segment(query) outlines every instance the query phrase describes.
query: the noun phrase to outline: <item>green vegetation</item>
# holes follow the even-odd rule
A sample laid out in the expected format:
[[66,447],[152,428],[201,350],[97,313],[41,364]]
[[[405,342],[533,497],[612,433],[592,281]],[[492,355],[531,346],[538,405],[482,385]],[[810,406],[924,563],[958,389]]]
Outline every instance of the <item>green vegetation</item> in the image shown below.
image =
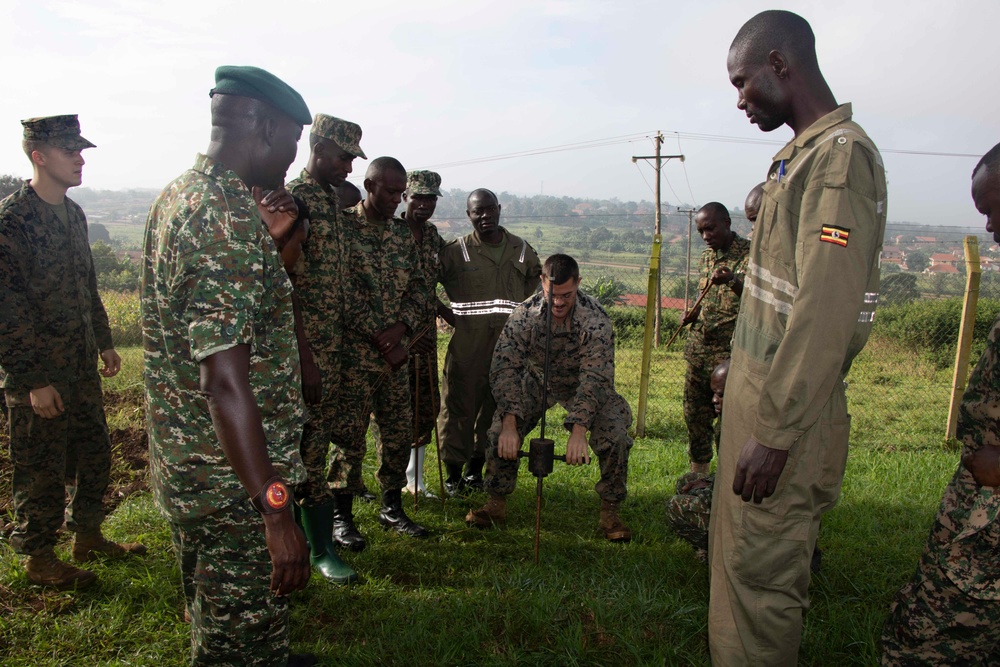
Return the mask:
[[[383,532],[376,524],[377,506],[358,505],[359,525],[371,542],[367,552],[343,555],[365,578],[363,585],[333,589],[315,577],[308,590],[293,596],[293,648],[320,654],[324,665],[706,665],[707,569],[665,525],[663,509],[676,477],[687,468],[686,439],[681,412],[684,363],[678,347],[653,352],[647,437],[636,441],[630,460],[630,494],[622,513],[635,532],[631,545],[604,543],[597,530],[596,464],[572,469],[560,464],[545,482],[540,565],[533,564],[534,481],[523,468],[506,527],[491,531],[467,530],[461,518],[482,497],[446,504],[423,500],[415,516],[432,530],[432,538],[419,542]],[[941,493],[958,459],[941,445],[947,409],[949,375],[889,338],[876,337],[850,373],[848,394],[854,419],[852,446],[842,500],[824,519],[819,541],[824,551],[823,571],[814,578],[801,655],[802,665],[877,665],[877,637],[892,596],[913,571]],[[0,663],[14,667],[61,665],[185,665],[190,640],[181,614],[182,598],[168,531],[146,493],[127,500],[109,519],[108,532],[117,539],[138,537],[151,546],[151,555],[140,561],[94,565],[101,583],[83,593],[41,593],[29,586],[10,549],[0,544]],[[636,343],[618,349],[618,386],[631,405],[637,404],[640,350]],[[116,394],[133,392],[140,380],[140,361],[131,351],[123,349],[127,362],[121,376],[107,385]],[[112,429],[141,424],[141,413],[135,407],[112,418]],[[559,426],[563,410],[551,409],[547,425],[561,449],[566,439]],[[431,446],[426,466],[431,487],[438,486],[437,463]],[[368,486],[376,489],[372,448],[365,473]],[[929,388],[930,398],[921,398],[916,390]]]

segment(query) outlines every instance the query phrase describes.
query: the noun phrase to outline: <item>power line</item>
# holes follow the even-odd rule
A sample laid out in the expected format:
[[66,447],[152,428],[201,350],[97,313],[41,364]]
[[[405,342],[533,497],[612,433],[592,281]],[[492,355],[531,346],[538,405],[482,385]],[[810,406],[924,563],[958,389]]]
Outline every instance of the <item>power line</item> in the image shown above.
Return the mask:
[[[776,145],[780,146],[785,145],[785,141],[710,134],[675,131],[667,131],[679,138],[684,137],[696,141],[715,142],[741,144]],[[906,149],[879,148],[880,153],[886,153],[938,157],[958,157],[979,159],[982,155],[964,153],[929,151]]]

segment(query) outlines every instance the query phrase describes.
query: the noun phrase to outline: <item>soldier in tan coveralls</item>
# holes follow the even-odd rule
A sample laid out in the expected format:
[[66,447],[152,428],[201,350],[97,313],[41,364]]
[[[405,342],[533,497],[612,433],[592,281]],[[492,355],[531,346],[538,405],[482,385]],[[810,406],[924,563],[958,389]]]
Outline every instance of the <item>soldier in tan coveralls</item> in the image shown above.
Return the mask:
[[728,54],[729,79],[738,91],[738,108],[765,132],[788,124],[796,136],[773,158],[750,251],[743,298],[734,335],[710,528],[710,583],[709,640],[713,665],[794,665],[797,661],[804,611],[808,606],[809,566],[821,516],[837,502],[845,468],[850,424],[843,379],[869,335],[878,295],[878,265],[886,218],[886,181],[880,154],[860,126],[851,121],[851,105],[838,105],[818,66],[812,29],[804,19],[788,11],[766,11],[752,18],[739,31]]
[[487,434],[496,406],[490,387],[489,374],[493,350],[508,317],[515,307],[534,292],[539,282],[539,260],[529,243],[500,226],[501,207],[494,193],[486,189],[477,189],[468,196],[467,214],[475,232],[447,243],[440,253],[440,280],[451,302],[451,310],[445,309],[442,315],[455,329],[446,354],[443,377],[443,403],[440,414],[441,444],[448,477],[445,489],[453,495],[481,489]]
[[710,202],[699,209],[695,217],[697,231],[708,246],[701,254],[699,292],[712,285],[699,306],[684,316],[682,324],[693,324],[684,349],[687,366],[685,381],[683,409],[689,436],[689,452],[691,472],[707,475],[713,455],[713,425],[716,415],[712,407],[711,377],[715,368],[730,356],[730,345],[743,288],[749,242],[731,230],[731,217],[725,206],[717,202]]
[[337,557],[332,540],[334,497],[327,482],[327,455],[339,418],[338,394],[344,321],[344,287],[345,253],[339,216],[341,208],[336,189],[352,171],[352,163],[356,157],[366,158],[360,147],[361,128],[356,124],[321,113],[316,115],[311,126],[309,162],[298,178],[288,183],[287,191],[303,200],[309,210],[310,235],[302,247],[301,259],[289,273],[295,291],[292,296],[299,315],[296,329],[308,419],[303,431],[301,451],[307,474],[306,482],[296,487],[295,494],[300,506],[300,518],[312,551],[312,564],[327,578],[336,583],[346,583],[357,579],[357,574]]
[[[518,471],[518,453],[524,439],[553,404],[560,403],[568,412],[563,425],[570,434],[566,448],[566,462],[571,465],[589,463],[587,432],[591,433],[589,444],[599,458],[601,474],[595,490],[601,499],[599,528],[610,542],[629,542],[632,533],[618,516],[619,505],[626,495],[629,452],[633,442],[627,431],[633,419],[628,403],[615,391],[614,333],[610,319],[597,301],[579,292],[580,278],[577,262],[567,255],[557,254],[546,259],[542,280],[542,291],[516,307],[503,329],[494,354],[489,380],[498,406],[488,435],[486,487],[490,499],[481,509],[469,511],[465,522],[484,529],[506,520],[506,498],[515,488]],[[547,338],[551,338],[548,406],[542,403],[543,370]],[[552,329],[546,331],[547,308],[552,308]]]
[[[961,461],[946,490],[915,574],[895,598],[882,634],[883,666],[995,665],[1000,663],[1000,533],[1000,440],[1000,317],[990,331],[987,346],[969,380],[960,408],[957,436],[963,445]],[[1000,143],[983,157],[973,171],[972,194],[977,211],[987,216],[986,228],[1000,244]]]
[[84,212],[65,193],[82,182],[83,150],[95,146],[82,137],[76,115],[24,119],[23,149],[32,163],[34,177],[0,203],[0,382],[8,410],[13,497],[16,526],[9,542],[18,553],[26,555],[26,576],[31,583],[59,588],[83,588],[97,579],[94,573],[57,559],[53,549],[64,520],[75,536],[72,558],[82,562],[95,557],[145,553],[145,547],[138,544],[119,545],[104,538],[100,529],[105,516],[103,502],[111,467],[111,449],[104,412],[100,375],[111,377],[118,374],[122,360],[115,351],[107,316],[97,288]]

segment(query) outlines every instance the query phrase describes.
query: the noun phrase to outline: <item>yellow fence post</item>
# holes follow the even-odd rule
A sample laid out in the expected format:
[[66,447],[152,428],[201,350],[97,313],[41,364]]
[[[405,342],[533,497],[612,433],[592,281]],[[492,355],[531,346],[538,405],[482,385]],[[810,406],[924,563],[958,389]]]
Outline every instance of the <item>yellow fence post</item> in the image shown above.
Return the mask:
[[645,421],[648,392],[655,315],[659,304],[653,301],[657,299],[660,269],[661,234],[654,234],[649,269],[647,292],[646,315],[643,342],[641,368],[640,391],[637,411],[636,430],[636,437],[644,437],[645,429]]
[[954,370],[952,391],[947,426],[946,439],[955,438],[960,402],[967,382],[969,360],[976,318],[981,272],[978,248],[978,240],[976,236],[965,236],[964,247],[967,272],[967,280]]

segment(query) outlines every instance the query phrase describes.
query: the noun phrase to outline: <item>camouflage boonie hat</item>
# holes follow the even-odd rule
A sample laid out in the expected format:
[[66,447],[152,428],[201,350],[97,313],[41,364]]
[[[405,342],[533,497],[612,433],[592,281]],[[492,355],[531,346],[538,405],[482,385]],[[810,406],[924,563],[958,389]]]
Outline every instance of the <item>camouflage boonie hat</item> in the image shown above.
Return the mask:
[[95,145],[81,136],[78,116],[76,114],[45,117],[40,117],[22,120],[21,123],[24,128],[23,135],[24,140],[39,141],[60,148],[73,151],[96,147]]
[[310,133],[333,141],[343,150],[357,157],[368,159],[359,144],[362,134],[361,127],[357,124],[318,112],[314,117]]
[[442,192],[440,191],[441,177],[438,173],[431,171],[421,170],[407,172],[407,191],[412,195],[427,195],[442,196]]

